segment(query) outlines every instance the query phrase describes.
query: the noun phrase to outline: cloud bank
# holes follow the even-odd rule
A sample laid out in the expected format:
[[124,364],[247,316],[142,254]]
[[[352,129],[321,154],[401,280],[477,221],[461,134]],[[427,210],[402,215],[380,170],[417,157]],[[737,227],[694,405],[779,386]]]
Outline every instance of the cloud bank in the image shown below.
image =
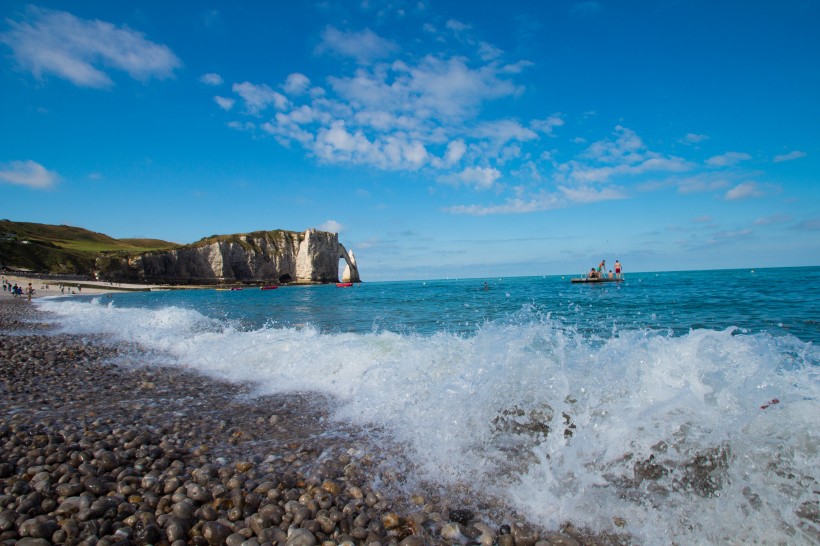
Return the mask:
[[133,78],[140,81],[173,77],[173,72],[183,64],[169,48],[146,39],[143,34],[126,27],[118,27],[105,21],[81,19],[67,12],[43,9],[31,6],[27,10],[23,21],[9,21],[10,30],[0,35],[0,41],[10,46],[18,65],[40,79],[49,74],[65,79],[80,87],[107,88],[115,84],[106,70],[113,69],[123,71]]

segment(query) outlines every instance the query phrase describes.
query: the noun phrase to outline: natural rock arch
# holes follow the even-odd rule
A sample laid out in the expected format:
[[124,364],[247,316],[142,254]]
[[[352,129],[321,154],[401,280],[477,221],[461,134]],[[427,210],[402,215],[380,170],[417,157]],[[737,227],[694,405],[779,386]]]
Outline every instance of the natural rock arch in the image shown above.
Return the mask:
[[339,282],[339,260],[344,259],[347,265],[343,276],[348,278],[347,282],[361,282],[355,259],[338,240],[338,234],[310,229],[305,232],[299,246],[296,258],[296,278],[297,282],[309,283],[314,282]]
[[346,263],[342,276],[341,282],[350,282],[357,283],[361,282],[359,273],[356,262],[355,256],[352,250],[347,251],[343,245],[339,243],[340,254],[339,259],[344,259]]

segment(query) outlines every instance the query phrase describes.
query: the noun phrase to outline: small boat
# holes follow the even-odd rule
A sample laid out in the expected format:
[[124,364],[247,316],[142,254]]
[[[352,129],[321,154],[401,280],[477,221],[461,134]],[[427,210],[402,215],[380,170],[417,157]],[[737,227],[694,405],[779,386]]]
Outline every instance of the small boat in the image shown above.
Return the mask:
[[261,286],[260,289],[263,290],[273,290],[278,288],[278,286],[276,285],[268,285],[264,286]]
[[336,283],[336,286],[342,288],[352,287],[354,283],[350,282],[339,282],[341,283]]
[[243,288],[241,287],[233,287],[229,289],[232,291],[236,291],[243,290]]
[[625,279],[621,278],[589,278],[583,277],[585,278],[572,278],[570,283],[588,283],[593,284],[598,283],[621,282]]

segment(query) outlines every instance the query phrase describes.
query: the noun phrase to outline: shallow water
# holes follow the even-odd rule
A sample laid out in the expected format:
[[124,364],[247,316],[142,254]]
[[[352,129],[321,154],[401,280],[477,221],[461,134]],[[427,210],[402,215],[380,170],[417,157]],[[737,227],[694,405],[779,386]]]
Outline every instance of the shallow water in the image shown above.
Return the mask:
[[405,446],[419,469],[418,479],[464,485],[499,496],[535,522],[554,527],[566,521],[600,531],[626,531],[645,543],[812,543],[818,540],[820,383],[820,324],[820,268],[776,269],[633,274],[619,284],[571,285],[567,276],[361,284],[344,290],[334,286],[286,287],[271,291],[173,291],[40,301],[39,305],[56,314],[61,331],[77,334],[102,332],[161,353],[166,361],[229,380],[256,383],[260,393],[311,391],[331,395],[335,419],[362,425]]

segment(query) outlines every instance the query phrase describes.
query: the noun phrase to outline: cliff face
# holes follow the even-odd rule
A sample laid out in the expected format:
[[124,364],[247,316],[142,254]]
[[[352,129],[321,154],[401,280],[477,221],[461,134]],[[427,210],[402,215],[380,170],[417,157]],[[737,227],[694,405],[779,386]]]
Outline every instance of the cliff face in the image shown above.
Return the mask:
[[139,254],[126,259],[98,260],[98,269],[102,278],[113,280],[125,280],[154,283],[211,284],[226,282],[284,282],[315,283],[338,282],[339,259],[345,259],[354,282],[360,282],[357,267],[338,240],[338,234],[310,229],[303,233],[288,231],[269,231],[215,238],[180,248]]

